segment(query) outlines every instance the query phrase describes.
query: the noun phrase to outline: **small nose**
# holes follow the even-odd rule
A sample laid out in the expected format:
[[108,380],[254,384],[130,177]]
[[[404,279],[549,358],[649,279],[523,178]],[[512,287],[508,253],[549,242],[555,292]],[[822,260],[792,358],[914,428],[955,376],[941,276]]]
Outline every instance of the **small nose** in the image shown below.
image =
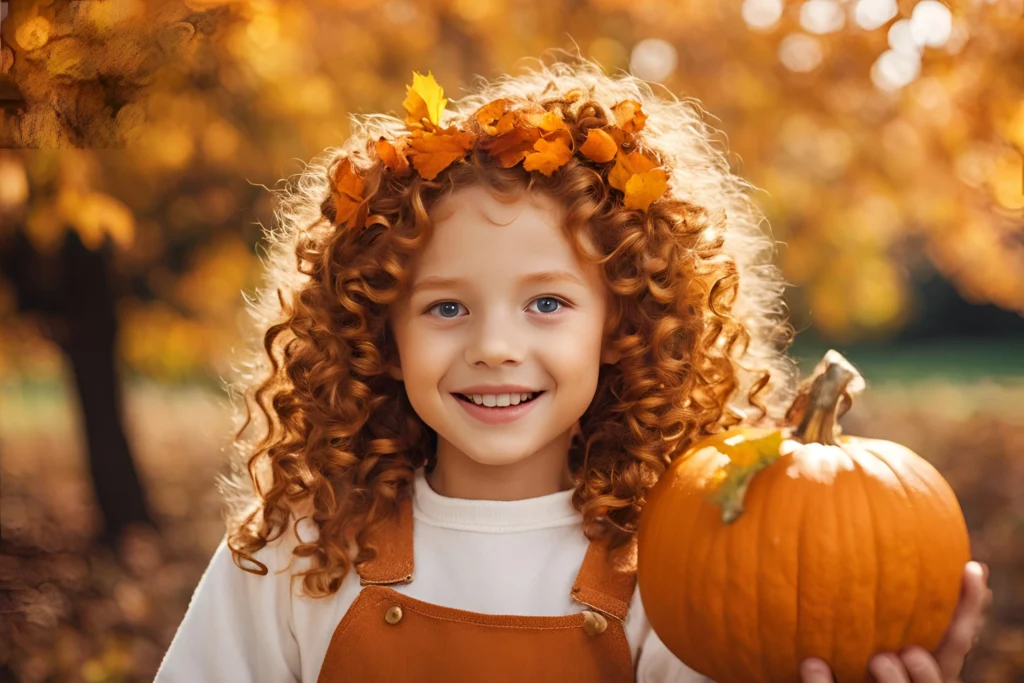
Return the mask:
[[483,364],[494,367],[509,363],[516,364],[522,362],[525,351],[524,342],[514,321],[504,314],[495,314],[481,317],[465,349],[465,360],[472,365]]

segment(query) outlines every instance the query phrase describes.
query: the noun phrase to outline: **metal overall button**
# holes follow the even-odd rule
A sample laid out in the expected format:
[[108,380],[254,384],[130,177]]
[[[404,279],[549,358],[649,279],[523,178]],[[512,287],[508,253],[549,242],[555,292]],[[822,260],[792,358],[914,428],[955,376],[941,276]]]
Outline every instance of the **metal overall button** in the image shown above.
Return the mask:
[[394,605],[389,607],[385,613],[385,621],[389,624],[394,625],[400,622],[403,617],[403,611],[400,605]]

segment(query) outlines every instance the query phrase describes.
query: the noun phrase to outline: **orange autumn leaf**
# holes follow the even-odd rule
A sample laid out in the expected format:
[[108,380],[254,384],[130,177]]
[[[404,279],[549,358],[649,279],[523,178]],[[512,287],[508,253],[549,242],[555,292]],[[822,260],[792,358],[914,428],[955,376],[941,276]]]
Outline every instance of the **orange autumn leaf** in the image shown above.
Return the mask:
[[615,158],[618,148],[615,140],[606,132],[600,129],[595,128],[588,131],[587,140],[580,146],[580,153],[584,156],[592,161],[600,163],[608,162]]
[[490,135],[496,135],[500,132],[496,124],[500,121],[505,113],[506,104],[506,100],[501,99],[490,102],[479,110],[476,115],[478,122],[483,130]]
[[407,175],[410,170],[409,162],[405,152],[406,143],[400,139],[398,147],[381,137],[376,144],[376,150],[385,167],[401,176]]
[[522,125],[521,122],[521,116],[519,112],[507,112],[501,116],[495,128],[498,135],[502,135],[510,132],[518,126]]
[[535,151],[526,155],[524,162],[524,169],[528,171],[538,171],[546,176],[550,176],[563,165],[568,162],[572,155],[572,151],[568,145],[565,136],[555,136],[550,139],[538,139],[534,147]]
[[507,132],[485,141],[482,146],[492,158],[498,161],[499,165],[505,168],[511,168],[520,162],[534,149],[534,145],[539,141],[541,133],[539,128],[519,126],[510,128]]
[[625,132],[630,133],[639,133],[643,128],[647,119],[647,115],[642,111],[640,102],[633,100],[626,100],[615,105],[612,109],[619,127]]
[[646,210],[652,202],[662,196],[667,189],[667,175],[663,169],[656,167],[656,162],[638,151],[626,155],[620,151],[616,157],[616,162],[608,176],[608,184],[624,193],[624,206],[628,209]]
[[448,102],[443,96],[443,90],[430,73],[425,76],[414,71],[413,76],[413,84],[407,86],[407,95],[403,105],[407,112],[406,122],[413,126],[425,126],[430,129],[439,125],[442,112]]
[[453,127],[435,133],[416,131],[410,139],[409,144],[411,150],[410,154],[413,166],[422,177],[427,180],[432,180],[452,163],[464,157],[474,147],[475,137],[470,133],[459,131]]
[[545,133],[550,133],[561,130],[569,130],[567,125],[555,112],[547,111],[543,113],[535,112],[526,113],[524,117],[527,123],[540,129]]
[[608,182],[614,188],[624,192],[627,184],[633,175],[644,173],[654,168],[657,164],[637,150],[625,156],[620,150],[616,157],[616,163],[609,173]]
[[335,210],[335,223],[350,222],[357,214],[363,201],[364,180],[355,170],[350,160],[346,158],[339,163],[331,179],[331,194]]
[[624,195],[624,206],[628,209],[637,209],[646,211],[651,203],[661,197],[667,189],[667,176],[663,168],[655,168],[645,172],[632,176],[626,184]]

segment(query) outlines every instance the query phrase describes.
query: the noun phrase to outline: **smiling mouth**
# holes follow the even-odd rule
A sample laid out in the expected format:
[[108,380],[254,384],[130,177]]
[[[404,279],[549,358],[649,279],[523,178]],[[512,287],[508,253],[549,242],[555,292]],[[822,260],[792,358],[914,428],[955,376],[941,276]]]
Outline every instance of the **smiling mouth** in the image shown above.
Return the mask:
[[506,405],[500,405],[488,406],[481,402],[474,401],[473,397],[458,393],[453,392],[452,395],[462,401],[476,406],[497,409],[510,408],[525,404],[530,402],[541,396],[546,391],[538,391],[531,394],[525,400],[520,399],[518,403]]

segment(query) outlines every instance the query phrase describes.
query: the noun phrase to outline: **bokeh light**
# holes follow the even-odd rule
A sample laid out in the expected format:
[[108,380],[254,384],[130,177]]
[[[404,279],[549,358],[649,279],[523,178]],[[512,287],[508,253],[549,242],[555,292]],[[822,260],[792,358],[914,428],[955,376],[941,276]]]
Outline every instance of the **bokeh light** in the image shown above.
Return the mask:
[[653,38],[638,41],[632,51],[630,61],[630,69],[633,74],[646,80],[657,82],[665,80],[675,71],[677,63],[677,55],[675,47],[665,40]]
[[887,42],[892,50],[910,55],[919,55],[921,48],[921,44],[916,41],[913,35],[910,21],[906,19],[902,19],[895,22],[891,25],[887,34]]
[[914,7],[910,21],[910,29],[916,44],[934,47],[942,47],[950,38],[952,30],[952,14],[946,6],[936,0],[922,0]]
[[745,23],[752,28],[764,30],[769,29],[777,24],[782,15],[783,9],[783,0],[744,0],[741,10],[742,17]]
[[916,53],[911,53],[901,50],[890,49],[879,56],[871,69],[871,77],[876,86],[885,91],[894,91],[902,88],[913,81],[920,74],[921,62]]
[[782,40],[779,46],[779,59],[789,70],[802,73],[813,71],[821,64],[823,57],[823,51],[821,43],[814,37],[799,33],[795,33],[787,36]]
[[809,32],[817,34],[826,34],[841,30],[845,24],[846,16],[842,5],[836,0],[808,0],[801,6],[800,15],[800,22],[802,27]]
[[897,15],[898,9],[896,0],[858,0],[854,6],[854,18],[858,26],[867,31],[872,31],[884,25]]

